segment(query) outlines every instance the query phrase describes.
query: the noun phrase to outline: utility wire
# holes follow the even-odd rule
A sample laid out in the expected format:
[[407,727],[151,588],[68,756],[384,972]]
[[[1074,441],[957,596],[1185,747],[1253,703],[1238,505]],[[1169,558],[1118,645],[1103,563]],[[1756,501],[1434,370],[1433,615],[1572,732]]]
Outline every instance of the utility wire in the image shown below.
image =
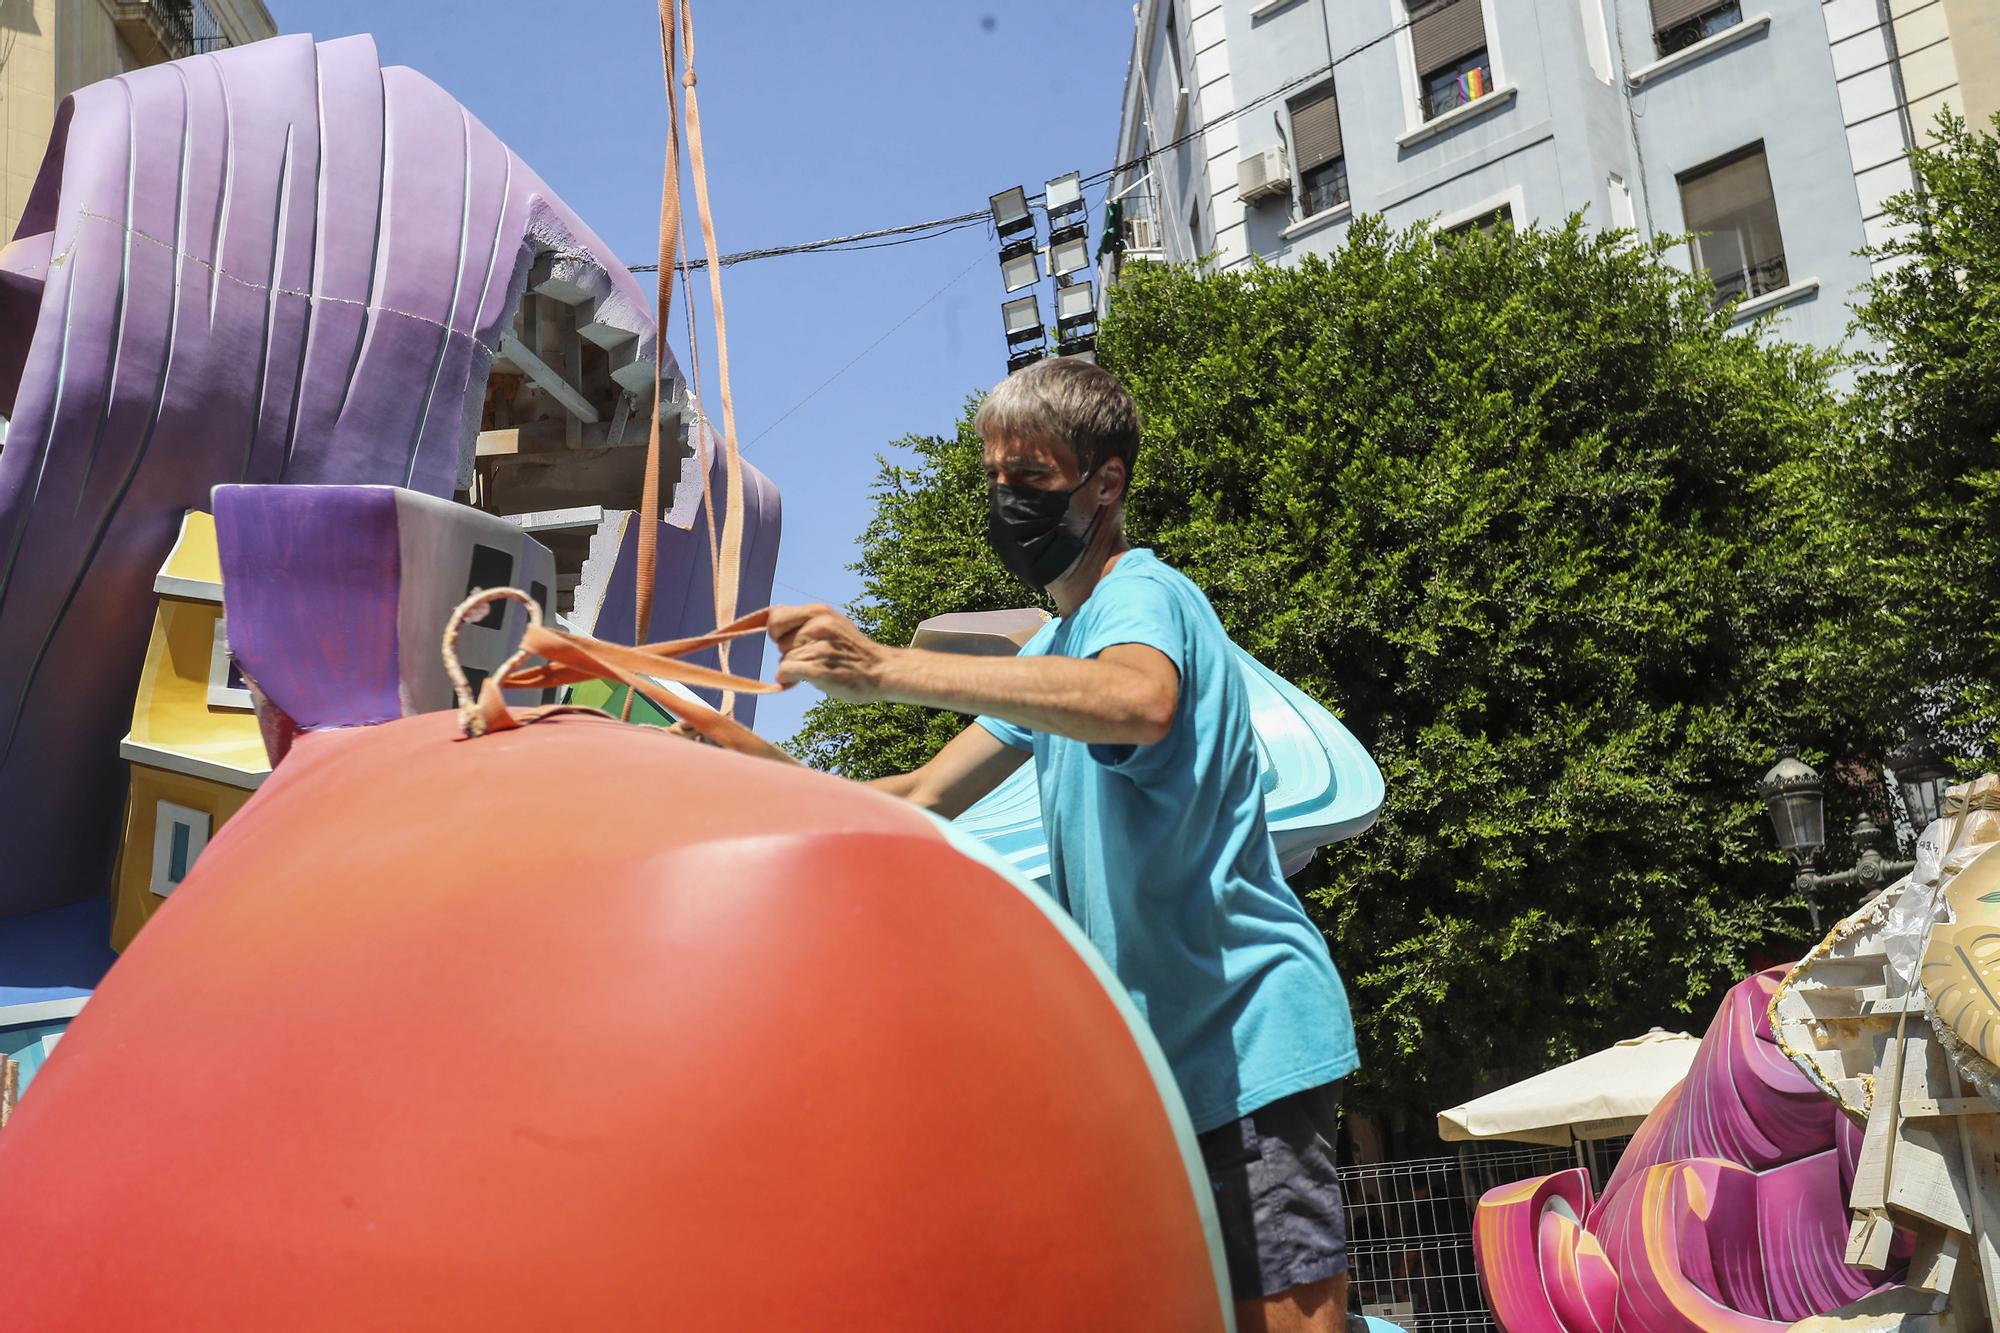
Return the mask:
[[853,357],[762,430],[742,447],[745,451],[770,434],[780,425],[850,370],[865,357],[943,296],[966,276],[982,265],[990,262],[990,257],[983,250],[972,262]]
[[[1478,3],[1478,0],[1441,0],[1420,16],[1409,18],[1351,47],[1324,64],[1259,97],[1242,104],[1171,141],[1141,155],[1080,179],[1085,189],[1103,183],[1165,155],[1246,114],[1307,87],[1345,63],[1414,26],[1417,22],[1460,3]],[[750,250],[721,256],[717,261],[721,266],[791,255],[873,249],[928,240],[986,222],[990,216],[989,210],[983,209],[954,216],[803,243]],[[635,264],[625,266],[633,273],[657,271],[658,264]],[[689,270],[706,268],[706,259],[695,259],[685,265]],[[1031,204],[1045,203],[1045,193],[1028,197]]]

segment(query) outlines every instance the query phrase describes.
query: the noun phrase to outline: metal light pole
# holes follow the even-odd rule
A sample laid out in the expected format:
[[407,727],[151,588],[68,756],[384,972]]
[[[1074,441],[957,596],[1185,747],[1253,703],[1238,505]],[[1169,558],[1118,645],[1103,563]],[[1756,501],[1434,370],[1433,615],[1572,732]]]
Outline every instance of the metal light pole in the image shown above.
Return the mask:
[[[1861,849],[1855,864],[1844,870],[1823,874],[1813,870],[1824,843],[1824,789],[1820,774],[1797,758],[1797,747],[1782,747],[1779,760],[1757,786],[1769,811],[1780,848],[1796,866],[1794,885],[1807,900],[1814,932],[1820,929],[1817,895],[1827,889],[1860,889],[1863,900],[1914,868],[1915,861],[1889,861],[1876,847],[1883,833],[1865,812],[1858,816],[1849,836]],[[1888,759],[1918,832],[1938,816],[1950,780],[1947,769],[1922,730],[1913,729]]]

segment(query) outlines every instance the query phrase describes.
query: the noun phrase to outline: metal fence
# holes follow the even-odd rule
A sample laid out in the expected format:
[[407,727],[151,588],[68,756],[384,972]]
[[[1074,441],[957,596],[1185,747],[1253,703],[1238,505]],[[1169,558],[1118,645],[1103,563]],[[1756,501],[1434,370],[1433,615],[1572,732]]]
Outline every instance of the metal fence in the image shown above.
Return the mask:
[[1415,1333],[1483,1333],[1496,1327],[1479,1288],[1471,1237],[1473,1214],[1481,1194],[1503,1184],[1587,1165],[1595,1186],[1601,1189],[1627,1139],[1616,1139],[1584,1144],[1581,1164],[1576,1149],[1468,1146],[1459,1155],[1348,1167],[1340,1172],[1348,1212],[1351,1308],[1357,1313],[1379,1315]]

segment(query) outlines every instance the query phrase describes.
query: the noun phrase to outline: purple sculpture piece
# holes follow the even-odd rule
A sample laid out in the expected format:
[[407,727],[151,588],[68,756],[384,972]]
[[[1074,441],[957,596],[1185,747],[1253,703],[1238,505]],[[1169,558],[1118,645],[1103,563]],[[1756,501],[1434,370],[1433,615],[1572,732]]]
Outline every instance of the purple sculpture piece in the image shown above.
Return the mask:
[[[628,511],[607,516],[594,538],[589,559],[585,562],[570,625],[579,632],[614,643],[657,642],[701,635],[717,624],[710,545],[705,523],[698,520],[690,530],[662,521],[658,529],[658,569],[677,571],[676,579],[659,578],[649,626],[644,636],[634,633],[639,515]],[[771,599],[781,528],[781,505],[776,487],[747,464],[744,468],[744,535],[738,606],[743,610],[765,606]],[[727,666],[739,674],[759,675],[761,641],[736,644]],[[756,696],[741,694],[735,698],[735,719],[747,726],[754,724]],[[718,450],[711,455],[711,490],[720,500],[725,464]],[[706,666],[721,666],[716,649],[706,649],[687,659]],[[697,689],[696,695],[716,707],[720,701],[717,692]]]
[[[231,656],[263,699],[259,716],[279,734],[363,726],[456,706],[438,647],[451,610],[473,590],[512,586],[529,592],[553,621],[554,563],[547,548],[506,519],[409,490],[382,486],[229,486],[214,491],[216,533]],[[475,687],[515,650],[527,625],[527,611],[516,602],[502,602],[461,631],[457,655]],[[509,701],[521,707],[550,701],[528,691],[508,691]]]
[[0,866],[0,917],[102,894],[114,851],[122,776],[117,744],[152,622],[152,580],[187,508],[202,508],[217,483],[379,483],[448,497],[469,484],[489,370],[528,288],[589,311],[589,340],[613,356],[612,379],[652,410],[651,297],[518,157],[444,92],[410,69],[379,67],[372,39],[289,36],[138,71],[81,89],[66,100],[14,243],[0,254],[0,409],[10,420],[0,458]]

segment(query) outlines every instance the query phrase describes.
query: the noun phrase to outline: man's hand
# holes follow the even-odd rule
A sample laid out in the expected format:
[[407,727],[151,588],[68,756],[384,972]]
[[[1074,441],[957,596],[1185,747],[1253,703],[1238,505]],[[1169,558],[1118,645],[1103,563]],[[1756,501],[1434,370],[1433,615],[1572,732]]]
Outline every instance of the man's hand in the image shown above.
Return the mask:
[[896,650],[871,640],[847,617],[824,605],[775,606],[770,609],[767,630],[782,654],[776,677],[783,685],[804,682],[816,686],[829,696],[852,702],[868,702],[881,698],[884,669]]

